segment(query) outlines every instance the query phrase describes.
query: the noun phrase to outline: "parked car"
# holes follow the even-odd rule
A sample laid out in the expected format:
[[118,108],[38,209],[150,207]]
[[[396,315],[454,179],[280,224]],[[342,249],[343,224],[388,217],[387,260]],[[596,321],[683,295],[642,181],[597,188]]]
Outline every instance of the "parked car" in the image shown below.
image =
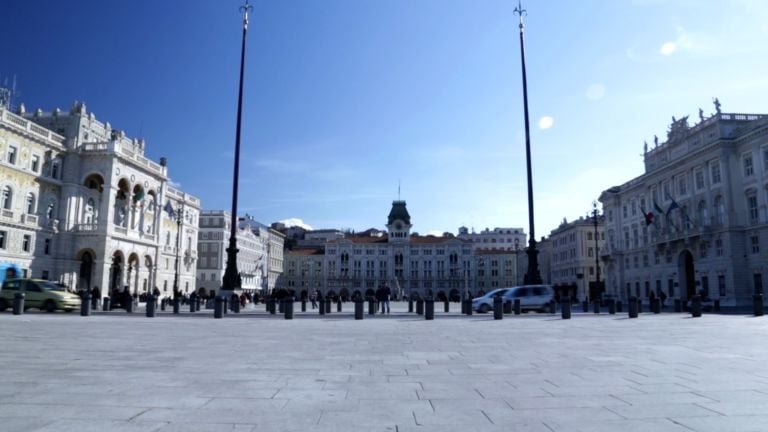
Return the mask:
[[554,300],[554,291],[552,287],[548,285],[524,285],[510,288],[501,288],[491,291],[483,296],[476,298],[472,300],[472,308],[478,312],[485,313],[492,310],[494,297],[500,294],[503,303],[514,302],[515,299],[519,299],[521,304],[521,310],[526,311],[533,310],[545,312],[547,306]]
[[36,279],[8,279],[3,282],[0,291],[0,313],[13,304],[15,294],[20,292],[25,294],[24,309],[34,308],[54,313],[55,310],[64,310],[68,312],[79,309],[81,305],[81,298],[75,294],[66,291],[66,289],[51,281]]

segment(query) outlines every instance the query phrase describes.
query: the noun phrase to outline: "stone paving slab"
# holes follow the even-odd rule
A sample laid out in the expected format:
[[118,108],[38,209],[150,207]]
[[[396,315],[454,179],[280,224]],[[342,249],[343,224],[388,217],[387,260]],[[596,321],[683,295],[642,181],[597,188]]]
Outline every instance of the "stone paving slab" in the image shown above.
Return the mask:
[[768,431],[768,373],[763,364],[768,357],[768,344],[764,343],[768,320],[737,315],[707,315],[695,320],[683,314],[645,314],[633,321],[621,315],[575,313],[570,321],[548,314],[526,314],[495,321],[489,314],[468,316],[437,311],[433,322],[406,312],[407,304],[395,303],[389,316],[365,316],[364,321],[354,321],[350,309],[323,317],[309,311],[289,321],[255,307],[214,321],[211,311],[175,316],[167,311],[150,320],[141,313],[100,312],[88,317],[62,313],[0,314],[0,430],[4,432],[100,431],[205,432],[305,431],[444,432],[477,430],[543,432],[588,431]]

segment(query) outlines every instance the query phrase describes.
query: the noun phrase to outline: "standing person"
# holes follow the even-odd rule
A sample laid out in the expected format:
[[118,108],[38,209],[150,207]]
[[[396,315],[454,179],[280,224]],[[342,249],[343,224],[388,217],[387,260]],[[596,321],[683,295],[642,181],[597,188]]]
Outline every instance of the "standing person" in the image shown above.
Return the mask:
[[390,288],[386,283],[383,288],[383,296],[382,309],[382,313],[384,313],[385,305],[386,307],[386,313],[389,314],[390,312],[390,304],[389,304],[392,293]]
[[316,298],[317,300],[317,291],[314,291],[310,296],[311,303],[312,309],[316,309],[317,307]]

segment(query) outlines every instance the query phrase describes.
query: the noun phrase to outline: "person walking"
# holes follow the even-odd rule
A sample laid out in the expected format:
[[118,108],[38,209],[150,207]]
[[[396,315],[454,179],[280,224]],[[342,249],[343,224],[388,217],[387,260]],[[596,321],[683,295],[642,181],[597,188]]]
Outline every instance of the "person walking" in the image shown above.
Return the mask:
[[390,288],[386,283],[383,288],[383,296],[382,309],[382,313],[384,313],[384,309],[386,305],[386,313],[389,314],[390,312],[390,300],[392,293],[391,289]]
[[311,303],[312,309],[316,309],[317,307],[317,301],[316,303],[317,297],[317,291],[314,291],[310,296]]

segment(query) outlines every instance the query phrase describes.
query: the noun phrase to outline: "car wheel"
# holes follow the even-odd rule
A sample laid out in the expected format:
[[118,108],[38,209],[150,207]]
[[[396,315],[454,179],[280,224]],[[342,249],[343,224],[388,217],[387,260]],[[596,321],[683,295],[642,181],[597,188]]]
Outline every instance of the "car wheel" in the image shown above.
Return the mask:
[[56,306],[54,302],[51,300],[49,300],[45,302],[44,306],[44,310],[47,312],[51,313],[55,311],[56,310]]
[[483,313],[487,313],[489,310],[490,309],[488,305],[487,304],[483,304],[479,306],[478,311],[478,312]]
[[7,303],[8,302],[4,299],[0,299],[0,312],[2,312],[6,310],[8,306]]
[[67,314],[68,313],[71,313],[75,310],[73,309],[66,309]]

